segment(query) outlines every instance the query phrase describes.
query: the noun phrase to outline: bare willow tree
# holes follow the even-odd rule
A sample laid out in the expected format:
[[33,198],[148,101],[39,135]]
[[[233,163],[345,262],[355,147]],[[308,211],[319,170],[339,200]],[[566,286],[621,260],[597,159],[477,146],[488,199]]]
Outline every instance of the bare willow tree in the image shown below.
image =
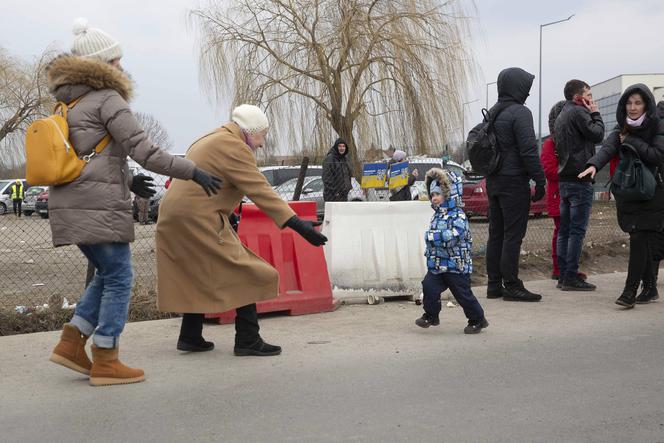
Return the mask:
[[0,167],[7,169],[14,169],[24,163],[23,141],[26,127],[33,121],[48,114],[52,106],[52,99],[48,91],[45,74],[45,68],[53,53],[47,50],[33,62],[27,62],[17,57],[11,55],[4,49],[0,47]]
[[212,1],[205,7],[191,11],[191,22],[200,35],[200,58],[203,83],[219,101],[232,95],[234,104],[249,102],[266,108],[275,131],[275,139],[304,150],[329,145],[334,132],[348,141],[357,166],[357,148],[365,149],[372,143],[406,146],[417,152],[425,153],[445,143],[460,124],[462,94],[475,67],[469,54],[469,24],[461,0],[238,0],[225,2]]
[[173,146],[167,131],[159,121],[153,115],[140,112],[136,112],[135,115],[137,119],[152,142],[164,150],[169,151]]

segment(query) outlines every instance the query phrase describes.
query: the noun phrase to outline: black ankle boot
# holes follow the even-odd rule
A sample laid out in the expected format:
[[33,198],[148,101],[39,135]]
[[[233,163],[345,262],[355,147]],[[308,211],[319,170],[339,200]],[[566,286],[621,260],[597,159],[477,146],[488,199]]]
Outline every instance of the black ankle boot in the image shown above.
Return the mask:
[[210,351],[214,349],[214,343],[204,340],[202,336],[195,338],[184,337],[180,336],[177,343],[177,349],[181,351],[190,352],[203,352]]
[[498,283],[490,282],[489,283],[487,287],[487,298],[489,299],[493,299],[502,298],[503,296],[503,287],[502,283]]
[[420,327],[424,328],[428,328],[430,326],[437,326],[440,324],[439,317],[435,317],[431,315],[430,315],[425,312],[422,316],[415,321],[415,324]]
[[634,283],[627,283],[621,295],[615,302],[618,305],[628,308],[633,308],[635,303],[636,295],[639,286],[639,282]]
[[249,346],[240,346],[236,345],[234,348],[234,355],[239,356],[275,356],[281,354],[282,348],[279,346],[269,344],[263,341],[261,337],[253,345]]
[[635,298],[635,303],[640,304],[645,304],[658,299],[659,297],[658,292],[655,281],[644,281],[641,293]]

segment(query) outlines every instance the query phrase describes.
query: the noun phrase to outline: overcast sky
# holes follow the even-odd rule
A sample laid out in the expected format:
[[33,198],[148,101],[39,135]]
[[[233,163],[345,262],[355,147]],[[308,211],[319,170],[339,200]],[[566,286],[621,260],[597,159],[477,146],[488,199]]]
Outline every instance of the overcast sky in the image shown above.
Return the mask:
[[[519,0],[476,0],[477,16],[474,22],[473,49],[480,71],[474,85],[464,95],[465,101],[480,100],[467,106],[466,130],[479,119],[479,110],[485,105],[486,83],[494,81],[501,68],[517,65],[538,76],[539,25],[575,15],[571,21],[544,28],[543,71],[543,132],[547,133],[546,116],[551,105],[561,98],[563,85],[569,78],[579,78],[593,84],[624,73],[663,73],[664,35],[661,30],[664,19],[662,0],[564,0],[549,1]],[[228,105],[213,105],[203,93],[198,80],[198,61],[194,34],[187,26],[187,11],[200,4],[198,0],[116,0],[112,1],[82,0],[0,0],[0,44],[15,55],[30,59],[54,41],[59,49],[68,49],[73,37],[71,30],[74,18],[87,17],[91,26],[100,28],[120,40],[124,53],[123,65],[136,82],[136,98],[132,104],[134,110],[152,114],[166,127],[174,143],[174,152],[184,152],[193,140],[226,120],[229,114]],[[527,104],[533,112],[537,132],[538,84],[537,78]],[[491,85],[489,101],[496,101],[495,85]]]

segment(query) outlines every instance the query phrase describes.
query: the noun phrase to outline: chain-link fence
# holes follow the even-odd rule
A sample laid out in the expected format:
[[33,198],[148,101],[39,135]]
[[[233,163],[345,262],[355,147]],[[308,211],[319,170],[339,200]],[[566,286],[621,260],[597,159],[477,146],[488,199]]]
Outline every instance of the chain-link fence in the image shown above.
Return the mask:
[[[0,309],[13,309],[18,306],[38,306],[47,303],[55,295],[65,297],[69,303],[75,303],[82,293],[86,281],[87,261],[76,246],[53,248],[48,217],[48,189],[35,189],[27,193],[21,218],[14,215],[10,206],[5,214],[0,215]],[[332,175],[320,165],[309,165],[300,181],[300,166],[280,166],[262,167],[263,172],[279,195],[286,201],[293,200],[299,193],[299,201],[316,201],[319,218],[324,218],[325,199],[331,195],[340,200],[359,203],[365,201],[389,201],[392,194],[388,189],[363,189],[360,182],[353,176],[348,177],[342,167],[332,168]],[[147,204],[147,219],[140,223],[138,205],[134,204],[134,211],[136,239],[132,246],[133,261],[136,284],[148,289],[154,288],[156,281],[155,248],[155,223],[158,217],[159,202],[166,191],[167,177],[154,175],[157,193]],[[468,180],[464,187],[464,199],[471,221],[475,254],[483,255],[488,233],[486,189],[482,180]],[[617,225],[614,202],[610,201],[595,201],[586,241],[601,245],[627,238]],[[523,246],[524,251],[545,253],[550,250],[554,222],[546,216],[546,205],[543,201],[531,207],[532,214]],[[409,191],[411,199],[426,199],[424,180],[427,169],[441,164],[429,161],[411,162],[410,171],[418,169],[418,176]],[[454,165],[446,165],[458,172],[460,168]],[[328,190],[331,182],[335,192]]]

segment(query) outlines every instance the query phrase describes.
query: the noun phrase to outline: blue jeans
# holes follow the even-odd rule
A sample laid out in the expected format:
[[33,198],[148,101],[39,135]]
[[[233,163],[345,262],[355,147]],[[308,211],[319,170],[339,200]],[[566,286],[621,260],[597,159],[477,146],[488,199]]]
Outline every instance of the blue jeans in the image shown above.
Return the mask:
[[574,278],[578,273],[579,262],[593,201],[593,185],[588,182],[559,182],[561,203],[560,201],[560,227],[558,232],[557,249],[557,258],[561,279],[567,279]]
[[461,306],[466,316],[472,323],[476,323],[484,319],[484,312],[481,306],[471,290],[470,279],[470,274],[445,273],[435,274],[429,271],[422,282],[423,292],[423,306],[426,313],[437,319],[442,308],[440,294],[444,291],[449,288],[453,296]]
[[91,336],[94,332],[93,343],[100,348],[114,348],[118,346],[119,338],[127,319],[132,289],[133,277],[130,248],[128,243],[106,243],[90,245],[78,245],[81,251],[96,268],[96,274],[76,306],[75,313],[71,321],[84,335]]

